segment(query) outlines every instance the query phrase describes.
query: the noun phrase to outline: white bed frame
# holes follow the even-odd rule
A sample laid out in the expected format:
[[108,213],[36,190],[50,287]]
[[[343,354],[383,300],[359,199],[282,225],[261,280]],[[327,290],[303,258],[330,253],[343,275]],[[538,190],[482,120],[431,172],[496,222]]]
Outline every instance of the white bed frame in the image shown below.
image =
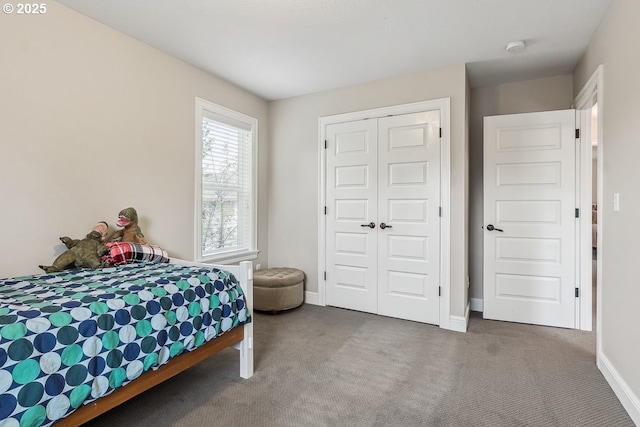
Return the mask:
[[[254,369],[253,344],[253,317],[251,322],[240,327],[234,328],[217,338],[206,343],[194,350],[177,356],[166,364],[153,371],[149,371],[122,387],[117,389],[111,393],[79,408],[74,412],[56,422],[55,427],[76,427],[104,413],[137,395],[172,377],[229,346],[239,350],[240,358],[240,377],[247,379],[253,375]],[[171,259],[169,263],[183,265],[200,266],[217,268],[234,274],[243,291],[247,308],[253,315],[253,272],[252,263],[248,261],[242,262],[235,266],[231,265],[207,264],[175,259]]]
[[[253,267],[252,262],[248,261],[240,262],[237,266],[233,265],[211,264],[201,263],[177,259],[171,259],[169,263],[174,264],[197,266],[202,266],[210,268],[217,268],[232,273],[238,280],[245,296],[245,300],[248,311],[253,314]],[[240,353],[240,377],[247,379],[253,375],[254,369],[253,344],[253,317],[252,322],[244,325],[244,339],[238,343],[233,345]]]

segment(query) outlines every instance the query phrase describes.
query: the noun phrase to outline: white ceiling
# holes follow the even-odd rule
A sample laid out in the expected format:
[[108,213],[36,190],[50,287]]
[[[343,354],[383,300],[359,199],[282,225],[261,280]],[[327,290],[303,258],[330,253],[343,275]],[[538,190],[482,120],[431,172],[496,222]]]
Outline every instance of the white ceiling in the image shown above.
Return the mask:
[[[280,99],[458,64],[466,63],[471,87],[478,87],[572,72],[612,0],[57,0],[68,7],[235,84],[268,100]],[[522,52],[514,54],[505,52],[505,46],[513,40],[524,40],[528,47]]]

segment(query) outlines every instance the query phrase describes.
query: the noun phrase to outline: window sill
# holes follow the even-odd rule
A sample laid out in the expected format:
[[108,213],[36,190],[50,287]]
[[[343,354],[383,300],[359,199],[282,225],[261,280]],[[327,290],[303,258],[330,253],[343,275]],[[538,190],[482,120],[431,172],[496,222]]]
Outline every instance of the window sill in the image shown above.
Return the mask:
[[220,254],[205,257],[199,260],[199,262],[206,263],[231,264],[236,264],[242,261],[252,261],[256,260],[259,252],[258,250],[251,250],[247,251],[239,251]]

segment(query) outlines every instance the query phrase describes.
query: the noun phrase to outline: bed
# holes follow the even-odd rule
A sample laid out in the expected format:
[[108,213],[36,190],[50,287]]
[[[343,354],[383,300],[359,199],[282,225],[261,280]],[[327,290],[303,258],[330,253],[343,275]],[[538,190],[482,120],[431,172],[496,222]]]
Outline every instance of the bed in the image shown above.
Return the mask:
[[173,259],[169,262],[137,262],[96,270],[80,269],[0,280],[0,426],[78,426],[220,351],[231,346],[239,350],[240,378],[253,376],[252,263],[243,262],[236,266],[202,264]]

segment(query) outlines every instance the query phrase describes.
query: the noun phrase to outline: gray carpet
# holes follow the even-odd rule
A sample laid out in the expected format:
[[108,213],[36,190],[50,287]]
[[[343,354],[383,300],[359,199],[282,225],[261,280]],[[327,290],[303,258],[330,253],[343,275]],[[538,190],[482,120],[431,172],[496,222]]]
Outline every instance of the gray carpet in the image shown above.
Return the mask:
[[239,379],[237,351],[228,349],[87,424],[91,426],[483,426],[629,426],[634,425],[595,365],[595,333],[482,320],[479,314],[473,313],[467,334],[445,331],[433,326],[334,308],[305,305],[300,308],[274,316],[255,314],[255,375],[249,380]]

